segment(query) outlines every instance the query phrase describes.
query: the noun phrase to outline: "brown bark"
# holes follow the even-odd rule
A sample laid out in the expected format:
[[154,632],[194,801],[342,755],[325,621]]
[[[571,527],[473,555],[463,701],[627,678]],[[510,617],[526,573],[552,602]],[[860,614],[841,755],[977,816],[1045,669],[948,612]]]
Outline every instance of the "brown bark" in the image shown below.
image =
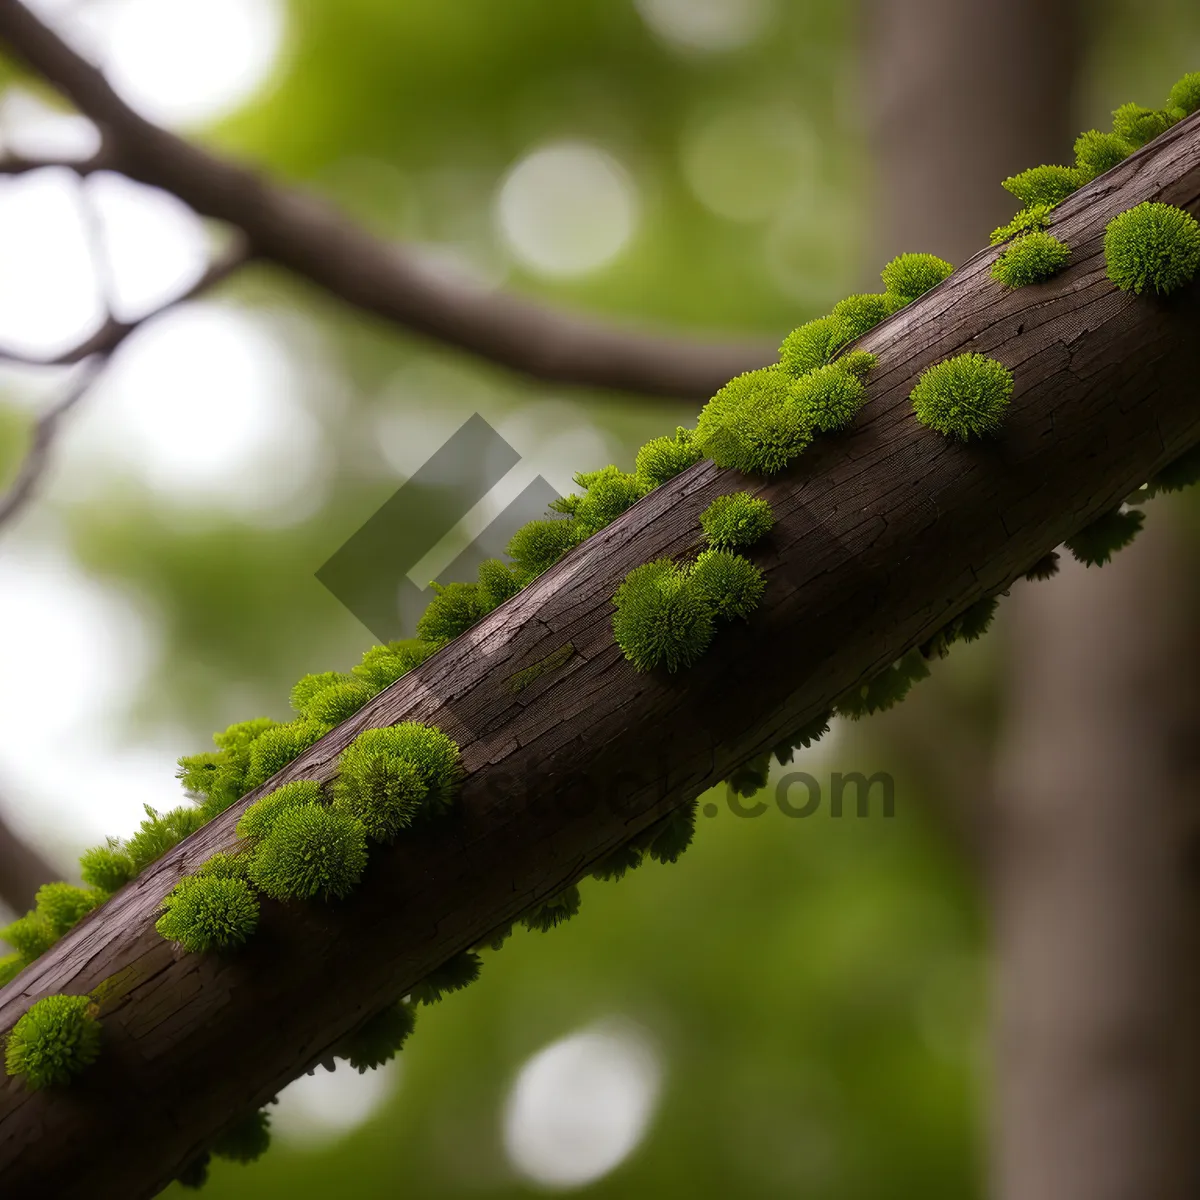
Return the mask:
[[[734,375],[775,361],[777,341],[733,344],[696,339],[657,337],[570,315],[512,295],[486,290],[431,268],[405,247],[375,238],[308,193],[279,186],[247,168],[191,144],[141,118],[118,97],[98,71],[67,46],[17,0],[0,0],[0,39],[38,74],[68,96],[100,128],[104,141],[100,163],[128,177],[170,191],[203,215],[231,223],[245,235],[255,254],[293,272],[367,313],[540,379],[704,400]],[[15,170],[29,170],[29,163],[17,161]]]
[[999,1085],[995,1127],[995,1195],[1025,1200],[1181,1200],[1195,1195],[1200,1169],[1197,1021],[1200,948],[1195,851],[1200,830],[1195,775],[1200,734],[1200,698],[1191,665],[1199,652],[1194,589],[1182,586],[1196,568],[1169,511],[1158,512],[1135,543],[1099,572],[1070,563],[1051,584],[1019,588],[1011,605],[1008,723],[1003,744],[990,846],[997,957],[995,995]]
[[[1149,196],[1200,209],[1200,118],[1191,118],[1062,206],[1056,229],[1076,251],[1069,271],[1047,285],[1006,294],[989,277],[990,251],[860,341],[880,357],[858,425],[844,437],[822,439],[789,473],[763,484],[703,462],[665,485],[329,735],[276,778],[331,777],[337,754],[360,729],[408,718],[438,724],[461,741],[466,775],[456,816],[377,852],[361,887],[345,904],[329,907],[265,905],[261,934],[235,959],[177,954],[152,928],[158,903],[181,874],[227,843],[243,802],[160,860],[0,993],[0,1029],[7,1029],[36,997],[60,991],[97,994],[106,1032],[103,1057],[66,1094],[30,1093],[14,1078],[0,1086],[0,1161],[6,1196],[149,1195],[194,1155],[233,1112],[262,1102],[326,1052],[349,1028],[446,959],[575,877],[623,840],[821,711],[849,686],[883,668],[973,600],[1005,587],[1037,558],[1200,438],[1200,410],[1187,406],[1200,301],[1196,287],[1166,303],[1116,293],[1104,276],[1101,246],[1106,221]],[[612,641],[610,597],[630,567],[696,544],[698,516],[715,495],[749,485],[773,502],[778,523],[759,557],[767,576],[766,599],[749,624],[723,630],[709,655],[684,676],[636,675]],[[920,427],[912,418],[907,392],[924,365],[966,348],[993,354],[1013,368],[1017,384],[1009,422],[994,444],[961,446]]]

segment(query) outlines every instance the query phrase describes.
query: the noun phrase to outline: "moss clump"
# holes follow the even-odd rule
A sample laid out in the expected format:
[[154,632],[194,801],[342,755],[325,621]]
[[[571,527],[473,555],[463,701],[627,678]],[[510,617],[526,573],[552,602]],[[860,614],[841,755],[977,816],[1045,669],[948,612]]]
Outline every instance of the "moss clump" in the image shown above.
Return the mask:
[[470,950],[455,955],[412,987],[411,1002],[430,1005],[439,1001],[446,995],[464,988],[478,980],[483,962],[478,955]]
[[1108,133],[1096,130],[1090,130],[1079,134],[1074,146],[1077,170],[1082,179],[1089,181],[1108,171],[1125,159],[1136,147],[1129,141],[1114,133]]
[[1059,570],[1059,556],[1056,552],[1052,551],[1037,560],[1023,577],[1030,582],[1044,581],[1055,576]]
[[908,303],[935,287],[951,275],[954,267],[948,262],[935,255],[924,253],[908,253],[897,256],[882,269],[881,277],[887,292],[896,299],[895,308]]
[[646,493],[636,475],[623,472],[611,465],[590,473],[580,473],[575,476],[575,483],[586,490],[574,506],[574,519],[578,536],[586,537],[604,528],[632,506]]
[[161,813],[145,804],[146,817],[125,847],[137,874],[202,826],[206,820],[203,812],[195,807],[183,806]]
[[929,668],[925,659],[918,650],[912,650],[876,676],[848,691],[837,701],[834,710],[840,716],[857,719],[891,707],[903,699],[914,684],[929,675]]
[[795,329],[785,338],[779,349],[780,366],[784,371],[794,376],[801,376],[814,369],[825,364],[847,340],[845,330],[841,323],[829,316],[808,322]]
[[675,864],[692,842],[694,837],[698,802],[692,801],[672,810],[669,814],[651,826],[647,832],[647,852],[650,858],[662,864]]
[[104,846],[90,848],[81,855],[80,866],[84,882],[106,893],[116,892],[134,877],[136,872],[132,859],[121,847],[118,839],[109,838]]
[[626,873],[639,867],[642,863],[645,851],[641,846],[631,843],[626,843],[613,851],[595,864],[592,871],[592,877],[601,881],[613,881],[621,879]]
[[1186,452],[1166,466],[1149,480],[1145,487],[1142,498],[1147,499],[1159,494],[1182,490],[1200,482],[1200,445]]
[[361,822],[372,841],[389,842],[402,830],[412,825],[424,806],[428,790],[418,768],[407,759],[388,753],[373,753],[365,749],[354,755],[351,747],[343,754],[340,778],[335,785],[334,808]]
[[1200,268],[1200,222],[1182,209],[1158,202],[1144,202],[1114,217],[1106,228],[1104,244],[1108,278],[1120,289],[1138,294],[1149,290],[1161,295],[1169,294],[1188,283]]
[[27,960],[19,952],[0,957],[0,987],[4,986],[19,974],[27,964]]
[[190,953],[234,950],[243,945],[256,930],[259,916],[259,904],[254,892],[243,879],[210,874],[184,877],[163,901],[164,911],[156,923],[156,929],[164,938],[178,943]]
[[528,930],[535,932],[546,932],[565,922],[578,913],[581,901],[581,897],[577,886],[572,885],[539,904],[522,915],[521,922]]
[[1054,207],[1080,187],[1082,182],[1077,169],[1054,165],[1042,165],[1021,172],[1002,181],[1002,186],[1016,196],[1025,208],[1036,206]]
[[230,1161],[245,1164],[255,1161],[269,1148],[271,1141],[269,1112],[260,1109],[240,1119],[225,1129],[212,1145],[211,1150],[212,1154]]
[[438,647],[417,639],[405,639],[391,642],[385,645],[371,647],[363,655],[361,663],[351,669],[351,674],[378,692],[389,686],[433,654]]
[[1151,109],[1131,102],[1121,106],[1113,112],[1113,134],[1139,148],[1164,132],[1172,122],[1172,118],[1164,111]]
[[51,947],[58,937],[44,915],[35,911],[26,914],[0,929],[0,939],[10,945],[28,962],[34,960]]
[[1200,72],[1192,72],[1185,75],[1172,86],[1169,96],[1168,108],[1182,115],[1188,115],[1200,109]]
[[85,889],[63,882],[43,884],[37,891],[35,901],[36,912],[46,920],[56,937],[60,937],[71,929],[89,912],[103,902],[106,893],[94,888]]
[[195,875],[199,877],[213,877],[227,879],[247,879],[251,857],[247,852],[217,852],[196,869]]
[[774,525],[774,517],[769,501],[751,496],[744,491],[716,498],[701,515],[700,523],[710,546],[715,549],[735,549],[752,545],[768,534]]
[[352,680],[328,687],[315,694],[308,703],[305,715],[311,720],[330,728],[336,726],[355,714],[373,698],[377,691],[364,683]]
[[320,805],[304,805],[279,813],[269,834],[260,844],[250,866],[250,878],[264,893],[276,899],[340,899],[349,894],[357,884],[367,863],[366,831],[361,823],[344,814]]
[[478,570],[478,597],[481,609],[489,613],[521,589],[521,582],[511,566],[497,559],[488,559],[481,563]]
[[95,1006],[87,996],[52,995],[36,1002],[16,1023],[8,1037],[5,1059],[8,1074],[23,1077],[31,1089],[66,1084],[97,1058],[100,1050],[101,1030]]
[[835,304],[830,314],[832,319],[840,325],[844,341],[854,340],[881,322],[899,306],[891,296],[883,294],[857,294],[850,296]]
[[614,597],[617,610],[613,620],[614,635],[626,658],[641,672],[662,666],[672,673],[697,661],[709,646],[714,633],[712,608],[689,572],[669,559],[659,559],[636,568],[630,572]]
[[415,1028],[416,1005],[400,1002],[389,1006],[369,1019],[347,1037],[339,1047],[338,1054],[361,1074],[384,1065],[398,1053]]
[[423,790],[412,817],[420,811],[435,813],[446,809],[452,804],[462,773],[458,744],[440,730],[415,722],[403,722],[394,726],[363,731],[341,755],[336,789],[340,802],[348,802],[353,795],[362,804],[380,808],[379,820],[384,820],[383,811],[395,808],[406,809],[414,786],[409,770],[391,771],[392,764],[403,763],[415,773],[416,782]]
[[300,716],[305,716],[310,703],[319,694],[330,688],[343,684],[354,682],[353,677],[341,672],[329,671],[317,673],[306,674],[291,689],[289,702],[293,710]]
[[1010,222],[994,230],[990,236],[991,244],[999,244],[1024,234],[1045,230],[1050,224],[1051,207],[1047,205],[1035,205],[1018,212]]
[[765,368],[737,376],[717,392],[701,412],[694,438],[700,449],[719,466],[735,468],[750,473],[774,475],[802,453],[811,441],[812,435],[791,395],[792,380],[788,373],[774,368]]
[[765,589],[765,579],[758,567],[742,556],[726,550],[712,549],[701,552],[691,571],[692,583],[709,604],[713,613],[723,619],[746,618],[758,607]]
[[444,645],[464,632],[485,615],[485,609],[481,603],[477,584],[453,583],[446,585],[430,582],[435,595],[417,623],[416,632],[419,639],[434,645]]
[[297,758],[307,749],[318,741],[327,731],[326,727],[317,722],[305,719],[300,719],[289,723],[275,726],[265,732],[250,745],[249,752],[249,764],[245,780],[246,792],[267,781]]
[[921,423],[944,435],[966,440],[996,433],[1001,426],[1008,407],[1013,387],[1013,379],[1009,370],[996,360],[977,353],[966,353],[933,365],[924,371],[910,394],[915,414]]
[[1047,232],[1034,232],[1019,237],[1008,245],[992,265],[991,276],[1008,288],[1017,288],[1045,281],[1063,269],[1070,258],[1070,248]]
[[1117,508],[1105,514],[1065,541],[1066,546],[1077,560],[1087,566],[1102,566],[1109,562],[1113,554],[1130,544],[1142,527],[1144,515],[1141,511]]
[[782,765],[792,763],[795,750],[807,749],[822,737],[829,731],[832,713],[826,712],[817,716],[775,745],[772,751],[777,761]]
[[701,460],[703,456],[699,449],[693,442],[692,431],[680,425],[674,435],[655,438],[643,445],[637,453],[635,461],[635,475],[641,488],[647,492],[661,485]]
[[236,833],[241,838],[260,839],[269,835],[279,815],[292,808],[323,803],[324,795],[321,785],[314,781],[295,781],[283,785],[264,796],[248,807],[237,822]]
[[550,518],[530,522],[516,531],[509,543],[507,553],[514,562],[522,582],[528,582],[552,566],[580,540],[577,529],[572,519]]
[[[845,367],[840,359],[833,363],[816,369],[795,382],[792,389],[793,400],[802,422],[813,430],[820,432],[837,432],[852,423],[865,397],[865,388],[860,378]],[[860,369],[864,364],[862,360],[856,360],[854,365]]]

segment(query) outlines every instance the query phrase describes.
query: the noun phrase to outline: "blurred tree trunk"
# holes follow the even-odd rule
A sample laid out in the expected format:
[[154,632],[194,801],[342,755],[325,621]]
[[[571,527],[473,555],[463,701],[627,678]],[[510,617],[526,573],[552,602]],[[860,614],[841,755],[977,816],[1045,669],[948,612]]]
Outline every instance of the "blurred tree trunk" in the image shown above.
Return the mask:
[[[980,861],[987,878],[995,938],[992,1193],[1001,1200],[1180,1200],[1200,1186],[1198,997],[1197,818],[1191,746],[1200,745],[1200,704],[1186,665],[1195,661],[1198,628],[1187,600],[1191,563],[1168,504],[1153,505],[1144,535],[1101,572],[1069,564],[1049,583],[1017,587],[1008,605],[1006,713],[994,778],[976,778],[964,803],[985,804]],[[1078,0],[869,0],[868,113],[882,200],[876,223],[879,253],[931,250],[961,264],[1015,208],[998,181],[1027,166],[1065,160],[1075,132],[1070,103],[1084,47]]]

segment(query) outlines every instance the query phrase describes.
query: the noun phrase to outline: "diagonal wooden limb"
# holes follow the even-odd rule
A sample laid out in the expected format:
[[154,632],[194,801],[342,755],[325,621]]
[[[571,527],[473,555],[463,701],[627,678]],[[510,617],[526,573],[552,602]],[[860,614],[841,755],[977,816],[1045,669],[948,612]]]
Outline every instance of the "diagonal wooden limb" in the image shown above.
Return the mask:
[[[311,748],[274,780],[332,777],[338,754],[361,729],[412,719],[439,725],[461,742],[466,775],[455,815],[376,854],[357,892],[337,906],[264,904],[260,933],[237,957],[182,955],[153,930],[159,903],[181,875],[232,842],[236,818],[259,789],[162,858],[0,992],[0,1030],[8,1029],[33,1000],[54,992],[93,993],[104,1021],[104,1054],[67,1092],[33,1092],[11,1077],[0,1084],[0,1175],[6,1197],[150,1196],[204,1148],[230,1115],[263,1102],[327,1053],[347,1031],[455,954],[584,873],[592,862],[828,707],[835,698],[929,637],[968,604],[1006,587],[1044,553],[1117,502],[1200,439],[1200,409],[1193,385],[1200,287],[1193,285],[1166,302],[1117,292],[1106,278],[1101,242],[1113,215],[1149,198],[1200,210],[1200,113],[1063,203],[1054,231],[1073,248],[1071,266],[1047,284],[1006,293],[988,275],[995,250],[980,252],[947,282],[869,333],[858,344],[878,355],[865,408],[851,433],[820,440],[790,471],[765,483],[703,462],[663,486]],[[764,604],[748,623],[722,630],[707,657],[684,675],[636,674],[612,641],[610,597],[631,567],[696,545],[699,515],[714,496],[750,486],[773,503],[778,523],[757,558],[768,577]],[[923,367],[965,349],[995,355],[1015,372],[1010,418],[996,441],[962,446],[917,424],[907,395]]]
[[170,191],[201,214],[225,221],[244,232],[258,255],[285,268],[352,305],[392,323],[542,380],[704,400],[735,374],[774,362],[776,343],[736,343],[655,336],[555,310],[511,294],[486,290],[433,268],[410,249],[374,237],[310,194],[275,184],[250,169],[198,147],[142,119],[119,98],[98,70],[73,50],[17,0],[0,0],[0,41],[44,79],[68,96],[102,131],[105,165],[133,179]]

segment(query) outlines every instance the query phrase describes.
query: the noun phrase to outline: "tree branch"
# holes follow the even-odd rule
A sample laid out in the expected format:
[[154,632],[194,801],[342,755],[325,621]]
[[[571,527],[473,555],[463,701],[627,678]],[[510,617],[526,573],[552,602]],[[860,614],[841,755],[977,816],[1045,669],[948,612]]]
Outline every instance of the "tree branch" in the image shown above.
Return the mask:
[[107,166],[141,182],[169,190],[200,214],[226,221],[243,232],[258,255],[289,270],[352,305],[395,324],[542,380],[704,400],[735,375],[775,360],[775,344],[755,342],[728,344],[652,336],[553,310],[517,296],[486,290],[435,269],[410,249],[373,237],[312,195],[276,185],[251,170],[191,144],[141,118],[119,98],[98,70],[70,48],[17,0],[0,0],[0,35],[17,57],[66,95],[101,129]]
[[[325,1055],[347,1032],[450,957],[561,888],[635,833],[770,746],[940,628],[968,604],[1002,590],[1052,547],[1112,506],[1200,439],[1200,405],[1191,402],[1200,289],[1194,285],[1166,302],[1117,292],[1105,276],[1104,227],[1115,214],[1149,198],[1200,210],[1200,115],[1188,119],[1058,207],[1054,232],[1073,248],[1069,270],[1044,285],[1005,292],[988,275],[997,251],[984,250],[942,285],[867,334],[858,345],[878,355],[866,406],[851,433],[815,443],[794,469],[765,483],[703,462],[657,490],[311,748],[272,781],[332,778],[339,752],[363,729],[411,719],[438,725],[460,741],[466,773],[455,816],[377,851],[358,891],[338,906],[264,904],[259,934],[237,957],[184,955],[152,927],[160,902],[181,875],[234,841],[234,824],[256,791],[159,860],[0,991],[0,1030],[9,1028],[34,999],[53,992],[91,993],[100,1006],[104,1054],[66,1094],[28,1091],[17,1078],[0,1083],[0,1164],[6,1197],[149,1196],[199,1153],[232,1114],[260,1104]],[[748,624],[724,629],[706,658],[682,676],[635,673],[612,640],[611,596],[632,566],[695,547],[699,514],[715,496],[748,485],[771,501],[778,521],[758,558],[768,579],[764,603]],[[965,445],[938,436],[913,420],[908,392],[926,365],[967,349],[996,356],[1014,371],[1016,385],[1008,422],[994,443]]]

